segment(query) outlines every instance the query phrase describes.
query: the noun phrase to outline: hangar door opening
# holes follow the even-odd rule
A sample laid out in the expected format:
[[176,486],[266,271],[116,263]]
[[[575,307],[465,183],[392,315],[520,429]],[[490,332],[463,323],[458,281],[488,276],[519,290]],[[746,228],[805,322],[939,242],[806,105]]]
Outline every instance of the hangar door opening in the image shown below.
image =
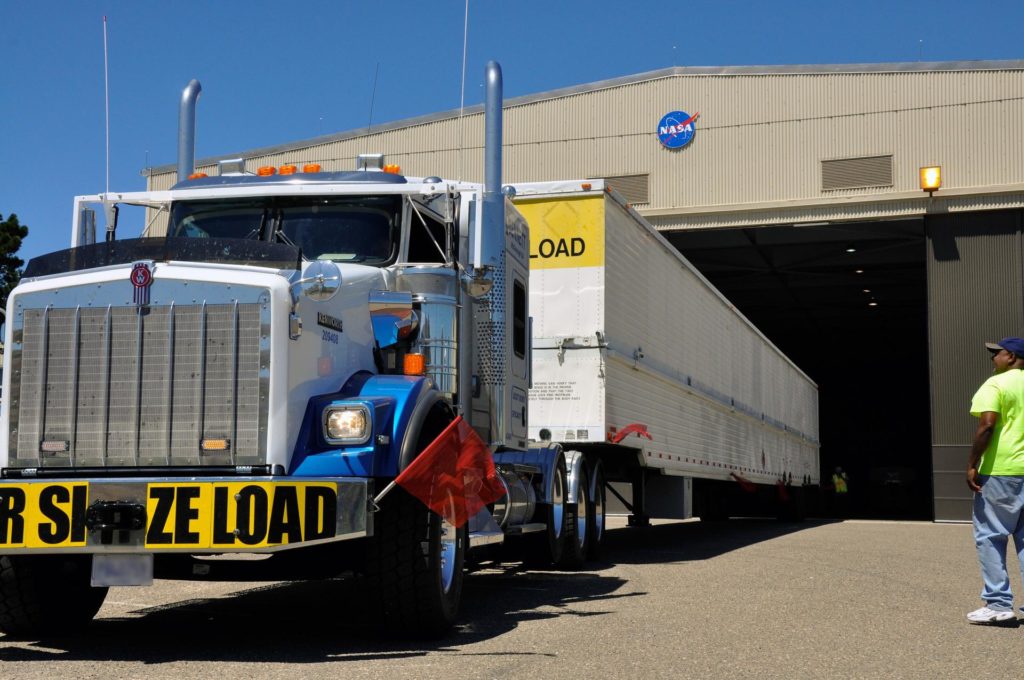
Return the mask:
[[822,485],[829,484],[835,467],[841,467],[848,473],[850,493],[845,508],[834,504],[831,492],[823,488],[819,511],[824,515],[848,514],[855,517],[932,519],[930,414],[925,233],[922,219],[912,220],[714,230],[664,232],[665,236],[750,320],[819,385]]

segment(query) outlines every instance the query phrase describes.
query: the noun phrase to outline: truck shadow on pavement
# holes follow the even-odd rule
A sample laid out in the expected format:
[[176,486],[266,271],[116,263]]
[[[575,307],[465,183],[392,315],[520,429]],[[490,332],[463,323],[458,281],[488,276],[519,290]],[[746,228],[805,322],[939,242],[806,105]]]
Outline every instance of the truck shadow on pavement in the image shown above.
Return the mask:
[[593,603],[624,597],[636,597],[642,593],[619,592],[626,583],[624,579],[585,572],[571,573],[528,571],[512,566],[475,572],[465,580],[459,626],[441,640],[407,640],[390,638],[372,629],[358,607],[360,583],[358,579],[280,583],[238,591],[224,596],[189,600],[133,611],[115,619],[105,615],[74,636],[57,636],[42,638],[0,638],[0,663],[12,662],[89,660],[158,664],[181,661],[206,661],[272,663],[320,663],[423,656],[438,653],[460,654],[460,647],[504,635],[526,621],[567,616],[597,616],[607,612],[595,610]]
[[[518,564],[482,564],[465,579],[459,626],[443,639],[430,641],[393,639],[373,630],[358,608],[360,580],[352,578],[323,581],[275,583],[211,597],[188,600],[136,610],[117,617],[105,616],[74,636],[16,640],[0,636],[0,661],[12,662],[92,660],[159,664],[180,661],[279,663],[317,663],[417,657],[432,654],[474,654],[462,648],[509,633],[524,622],[554,618],[604,616],[614,611],[614,600],[646,596],[645,592],[633,590],[625,577],[601,573],[613,570],[616,564],[669,563],[704,559],[795,531],[798,526],[756,521],[738,521],[714,524],[687,523],[608,531],[605,559],[580,572],[537,571]],[[503,655],[533,654],[522,650],[487,653]]]
[[628,528],[607,532],[608,555],[612,562],[619,564],[644,564],[682,562],[705,560],[745,547],[832,523],[836,520],[809,520],[801,522],[788,522],[758,518],[746,518],[715,522],[695,521],[667,523],[638,528]]

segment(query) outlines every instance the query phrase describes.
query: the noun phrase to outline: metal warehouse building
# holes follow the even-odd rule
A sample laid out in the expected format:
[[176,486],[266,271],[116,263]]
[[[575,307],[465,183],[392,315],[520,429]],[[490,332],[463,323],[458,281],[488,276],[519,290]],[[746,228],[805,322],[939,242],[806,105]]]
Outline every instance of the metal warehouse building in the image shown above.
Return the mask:
[[[975,421],[967,413],[970,396],[992,369],[982,342],[1024,331],[1024,61],[701,68],[673,68],[505,100],[504,176],[508,182],[604,178],[669,239],[740,309],[819,384],[823,479],[838,465],[849,471],[856,511],[873,516],[968,519],[970,504],[963,473]],[[199,161],[197,169],[215,174],[217,160],[245,156],[247,171],[262,165],[317,162],[326,170],[352,169],[358,153],[379,151],[409,175],[482,179],[483,108],[442,113]],[[149,171],[149,189],[167,189],[177,180],[170,165]],[[921,167],[941,167],[941,187],[931,192],[922,190]],[[672,290],[653,290],[650,295],[672,296]]]

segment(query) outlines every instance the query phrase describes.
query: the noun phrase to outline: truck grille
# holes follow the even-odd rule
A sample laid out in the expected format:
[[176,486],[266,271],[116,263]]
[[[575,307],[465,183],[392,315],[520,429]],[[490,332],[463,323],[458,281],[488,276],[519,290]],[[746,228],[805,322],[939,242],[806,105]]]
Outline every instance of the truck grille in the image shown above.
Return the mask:
[[[11,467],[194,465],[248,465],[266,462],[267,390],[269,370],[269,313],[265,304],[236,302],[225,304],[61,308],[25,309],[18,320],[12,357],[10,457]],[[216,440],[223,450],[203,450],[202,441]]]

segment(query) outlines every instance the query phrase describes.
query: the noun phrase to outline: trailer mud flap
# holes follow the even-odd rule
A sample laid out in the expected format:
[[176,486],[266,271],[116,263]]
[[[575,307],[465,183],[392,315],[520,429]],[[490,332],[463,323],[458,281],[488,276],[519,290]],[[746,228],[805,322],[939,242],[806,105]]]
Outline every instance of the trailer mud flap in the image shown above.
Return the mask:
[[208,481],[114,482],[92,481],[7,483],[0,485],[0,549],[142,548],[148,550],[203,550],[226,551],[265,550],[333,540],[367,534],[366,480],[337,481]]

